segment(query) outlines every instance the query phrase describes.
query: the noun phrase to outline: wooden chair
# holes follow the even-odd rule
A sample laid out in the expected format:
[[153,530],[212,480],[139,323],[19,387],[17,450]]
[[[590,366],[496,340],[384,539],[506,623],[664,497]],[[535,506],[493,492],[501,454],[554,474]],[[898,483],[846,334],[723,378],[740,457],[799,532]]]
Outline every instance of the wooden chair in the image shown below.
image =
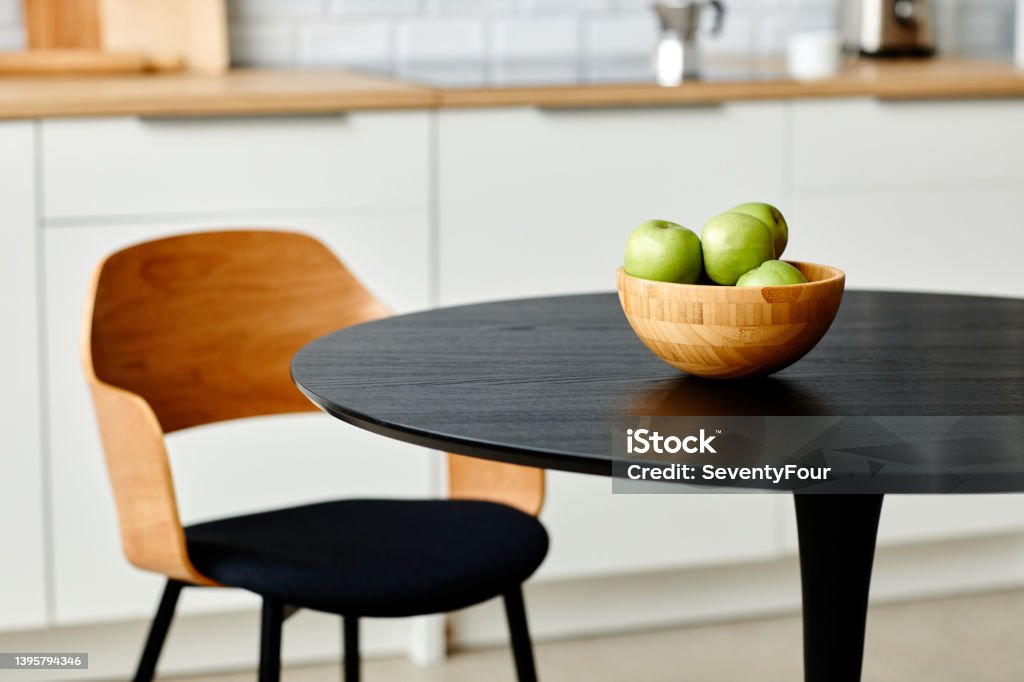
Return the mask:
[[181,589],[186,586],[242,587],[263,597],[259,680],[279,680],[282,622],[299,607],[343,615],[346,681],[359,679],[358,630],[359,617],[397,617],[449,611],[503,595],[519,680],[536,679],[521,585],[543,561],[549,541],[537,518],[544,495],[543,471],[449,455],[450,500],[341,500],[182,526],[163,436],[177,430],[237,418],[315,410],[290,381],[291,356],[307,342],[338,328],[387,316],[388,312],[320,242],[302,234],[265,231],[227,231],[184,235],[140,244],[110,255],[97,269],[85,319],[83,355],[117,508],[124,553],[131,563],[168,579],[134,679],[151,681]]

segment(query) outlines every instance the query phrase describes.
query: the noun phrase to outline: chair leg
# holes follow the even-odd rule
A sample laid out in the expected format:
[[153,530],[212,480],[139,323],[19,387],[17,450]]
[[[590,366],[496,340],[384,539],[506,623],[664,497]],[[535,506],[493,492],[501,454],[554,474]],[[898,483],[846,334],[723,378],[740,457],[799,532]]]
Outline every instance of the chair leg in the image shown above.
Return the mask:
[[505,610],[510,632],[511,643],[515,665],[519,682],[536,682],[537,678],[531,641],[521,587],[518,586],[504,595]]
[[354,616],[343,617],[344,672],[344,682],[359,682],[361,674],[361,667],[359,637],[359,618]]
[[261,641],[259,671],[258,682],[279,682],[281,669],[280,660],[283,620],[284,621],[285,604],[265,596],[263,601],[261,623]]
[[185,583],[172,579],[168,579],[156,613],[150,627],[144,648],[136,669],[134,682],[151,682],[154,677],[158,661],[171,623],[173,618],[177,602]]

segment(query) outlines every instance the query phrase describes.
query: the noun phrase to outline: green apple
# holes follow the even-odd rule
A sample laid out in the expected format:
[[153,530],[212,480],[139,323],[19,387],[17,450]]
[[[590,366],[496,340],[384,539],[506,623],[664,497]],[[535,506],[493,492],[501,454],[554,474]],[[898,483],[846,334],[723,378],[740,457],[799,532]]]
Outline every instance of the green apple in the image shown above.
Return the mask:
[[777,286],[808,283],[806,277],[795,267],[781,260],[769,260],[741,276],[736,283],[736,286]]
[[775,258],[780,258],[788,242],[788,226],[781,212],[775,207],[767,203],[753,202],[742,204],[730,209],[729,213],[741,213],[757,218],[769,226],[773,236],[775,253]]
[[649,220],[642,223],[633,230],[627,242],[624,263],[625,273],[639,278],[660,281],[692,284],[698,281],[702,271],[702,252],[700,238],[692,231],[671,221]]
[[701,239],[705,269],[710,279],[719,284],[726,285],[734,285],[741,275],[774,258],[774,243],[771,231],[765,223],[758,219],[742,213],[723,213],[708,220],[702,230]]

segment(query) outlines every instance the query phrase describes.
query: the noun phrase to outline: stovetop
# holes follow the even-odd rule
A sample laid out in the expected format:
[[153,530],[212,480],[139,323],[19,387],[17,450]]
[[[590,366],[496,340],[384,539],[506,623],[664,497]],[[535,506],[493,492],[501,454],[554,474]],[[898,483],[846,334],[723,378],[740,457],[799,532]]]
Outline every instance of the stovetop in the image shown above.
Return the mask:
[[[631,84],[644,85],[657,85],[650,58],[607,58],[583,60],[523,60],[503,62],[494,64],[441,62],[423,63],[385,70],[370,70],[370,72],[413,84],[448,89],[512,88]],[[710,62],[699,80],[703,82],[735,82],[777,80],[786,77],[780,71],[770,68],[761,68],[747,64],[735,64]],[[687,87],[685,82],[674,87]]]

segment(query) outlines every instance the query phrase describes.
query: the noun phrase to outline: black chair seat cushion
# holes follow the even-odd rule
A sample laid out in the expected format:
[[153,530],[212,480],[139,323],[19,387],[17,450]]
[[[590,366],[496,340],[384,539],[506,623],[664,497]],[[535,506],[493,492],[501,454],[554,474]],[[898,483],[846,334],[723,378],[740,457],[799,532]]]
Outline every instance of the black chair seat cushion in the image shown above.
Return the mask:
[[378,617],[397,617],[446,612],[485,601],[521,584],[539,567],[548,550],[548,535],[538,519],[505,505],[480,501],[448,500],[343,500],[301,506],[201,523],[185,528],[188,551],[193,564],[203,574],[224,585],[243,588],[296,606],[345,615]]

